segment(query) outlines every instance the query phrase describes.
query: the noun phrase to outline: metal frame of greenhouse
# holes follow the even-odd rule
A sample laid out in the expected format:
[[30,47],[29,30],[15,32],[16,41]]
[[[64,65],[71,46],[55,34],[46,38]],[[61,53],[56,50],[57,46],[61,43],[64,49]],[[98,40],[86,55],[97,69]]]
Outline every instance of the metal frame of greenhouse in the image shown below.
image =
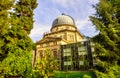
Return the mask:
[[77,71],[78,70],[85,71],[93,68],[93,60],[92,53],[91,42],[89,41],[84,41],[76,43],[75,43],[63,45],[61,45],[61,64],[60,69],[64,71],[68,71],[66,70],[73,71]]

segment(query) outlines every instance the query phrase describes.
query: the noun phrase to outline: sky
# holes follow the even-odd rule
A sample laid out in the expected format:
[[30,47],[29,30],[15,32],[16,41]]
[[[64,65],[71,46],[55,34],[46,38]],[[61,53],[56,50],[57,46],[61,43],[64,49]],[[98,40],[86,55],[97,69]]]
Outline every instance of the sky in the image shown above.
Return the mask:
[[42,39],[44,31],[45,32],[49,32],[51,27],[52,27],[52,24],[53,20],[59,16],[63,13],[64,13],[71,16],[75,21],[77,29],[78,27],[79,32],[83,34],[85,36],[93,37],[94,36],[99,32],[95,30],[95,26],[93,26],[89,18],[89,16],[93,15],[94,13],[95,15],[95,9],[91,6],[99,2],[99,0],[38,0],[37,3],[38,3],[38,7],[34,10],[34,26],[32,30],[31,31],[30,37],[31,37],[34,42],[39,41],[41,39]]

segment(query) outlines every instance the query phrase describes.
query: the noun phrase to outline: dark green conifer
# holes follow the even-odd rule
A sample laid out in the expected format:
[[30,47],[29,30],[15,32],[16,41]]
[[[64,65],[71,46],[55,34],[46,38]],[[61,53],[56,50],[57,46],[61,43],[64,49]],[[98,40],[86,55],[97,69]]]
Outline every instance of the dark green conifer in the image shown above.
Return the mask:
[[[110,72],[110,70],[109,70],[112,66],[119,65],[120,65],[120,7],[119,3],[120,5],[120,0],[100,0],[100,2],[95,6],[94,6],[96,10],[96,14],[90,17],[91,20],[93,24],[99,32],[99,34],[94,37],[92,38],[94,39],[92,39],[95,44],[95,50],[96,52],[95,51],[96,58],[98,62],[97,68],[96,69],[101,72],[104,73],[109,74]],[[105,77],[112,78],[114,77],[107,76]],[[116,75],[113,72],[114,76]],[[104,78],[103,76],[102,78]]]
[[[34,47],[34,43],[33,42],[29,36],[30,32],[33,27],[33,14],[34,16],[33,12],[37,5],[36,2],[36,0],[17,0],[17,2],[15,3],[10,3],[15,5],[14,6],[10,6],[9,10],[10,8],[14,8],[13,9],[10,13],[5,16],[9,18],[9,22],[7,26],[6,27],[5,29],[4,27],[4,31],[6,31],[5,36],[1,36],[0,38],[3,38],[2,44],[1,42],[2,46],[1,51],[2,52],[6,53],[6,56],[1,62],[2,73],[6,74],[7,76],[11,75],[12,76],[22,76],[26,78],[30,78],[31,74],[30,76],[32,65],[32,51]],[[7,18],[4,18],[6,19],[2,19],[5,21],[7,21]],[[8,1],[2,0],[6,2]],[[3,46],[3,44],[4,44],[6,45]],[[7,22],[4,23],[7,24]],[[7,6],[6,4],[5,6]]]

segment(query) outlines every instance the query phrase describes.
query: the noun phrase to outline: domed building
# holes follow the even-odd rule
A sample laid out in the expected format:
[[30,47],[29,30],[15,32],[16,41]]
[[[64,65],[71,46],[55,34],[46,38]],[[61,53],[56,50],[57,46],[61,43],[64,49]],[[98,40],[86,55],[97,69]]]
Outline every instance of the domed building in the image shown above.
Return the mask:
[[44,55],[44,51],[47,49],[50,49],[53,53],[53,55],[58,59],[60,59],[61,52],[60,54],[61,45],[69,44],[71,43],[75,43],[83,41],[84,37],[78,30],[75,23],[74,19],[70,16],[63,13],[55,19],[52,24],[52,26],[50,30],[50,32],[48,32],[44,33],[43,38],[37,42],[36,43],[37,45],[36,58],[42,57]]
[[62,70],[84,70],[88,69],[87,70],[93,67],[92,51],[91,42],[89,41],[84,41],[84,37],[78,30],[75,23],[74,19],[70,16],[63,13],[63,14],[59,16],[53,21],[52,26],[50,30],[50,32],[48,32],[44,33],[43,38],[37,42],[36,43],[37,46],[35,54],[36,61],[38,58],[42,58],[45,55],[46,49],[49,49],[57,60],[59,61],[61,71]]

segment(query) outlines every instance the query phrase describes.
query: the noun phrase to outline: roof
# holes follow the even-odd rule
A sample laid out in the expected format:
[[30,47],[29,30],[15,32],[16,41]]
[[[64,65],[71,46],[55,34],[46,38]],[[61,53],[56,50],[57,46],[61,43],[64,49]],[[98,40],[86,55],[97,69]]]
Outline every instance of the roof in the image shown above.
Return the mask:
[[75,24],[74,19],[70,16],[63,13],[61,13],[63,14],[59,16],[53,21],[52,26],[53,27],[59,25],[68,24],[66,25],[71,25],[75,26]]
[[52,37],[46,37],[41,40],[35,43],[38,44],[39,44],[51,42],[62,40],[63,39],[56,37],[58,38]]

